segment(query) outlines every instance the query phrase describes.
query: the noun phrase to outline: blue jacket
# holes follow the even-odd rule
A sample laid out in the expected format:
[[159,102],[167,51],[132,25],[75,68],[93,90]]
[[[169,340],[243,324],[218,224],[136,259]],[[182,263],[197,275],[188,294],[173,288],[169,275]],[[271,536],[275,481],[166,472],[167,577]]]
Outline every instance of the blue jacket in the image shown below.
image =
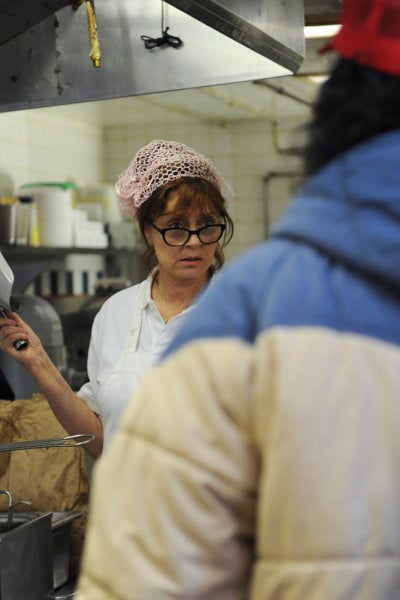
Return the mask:
[[274,230],[268,241],[249,251],[221,274],[221,283],[212,286],[194,315],[169,348],[169,353],[197,337],[239,337],[252,343],[259,333],[277,325],[288,326],[314,325],[371,336],[400,345],[399,297],[400,293],[400,130],[381,136],[346,153],[323,169],[304,186]]
[[122,420],[121,426],[97,469],[91,512],[92,528],[88,534],[79,600],[179,600],[393,600],[400,597],[400,132],[392,132],[354,148],[317,173],[301,191],[274,230],[271,239],[232,263],[203,295],[170,348],[166,359],[149,373]]

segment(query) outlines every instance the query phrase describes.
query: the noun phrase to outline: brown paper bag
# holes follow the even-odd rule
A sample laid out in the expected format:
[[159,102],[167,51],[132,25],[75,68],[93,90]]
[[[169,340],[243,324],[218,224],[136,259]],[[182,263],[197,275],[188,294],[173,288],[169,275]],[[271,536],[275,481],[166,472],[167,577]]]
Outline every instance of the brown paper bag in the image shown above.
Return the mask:
[[[68,511],[76,511],[83,512],[83,517],[72,522],[71,530],[71,575],[78,572],[87,520],[89,493],[89,486],[83,447],[65,448],[56,447],[47,449],[44,448],[6,452],[0,452],[0,488],[9,490],[15,503],[23,499],[32,502],[28,510],[61,512]],[[31,399],[8,401],[0,401],[0,443],[10,442],[29,441],[66,437],[67,433],[57,420],[49,406],[45,397],[41,394],[34,394]],[[7,510],[7,499],[5,495],[0,495],[0,510]],[[14,510],[27,510],[26,505],[21,505]]]

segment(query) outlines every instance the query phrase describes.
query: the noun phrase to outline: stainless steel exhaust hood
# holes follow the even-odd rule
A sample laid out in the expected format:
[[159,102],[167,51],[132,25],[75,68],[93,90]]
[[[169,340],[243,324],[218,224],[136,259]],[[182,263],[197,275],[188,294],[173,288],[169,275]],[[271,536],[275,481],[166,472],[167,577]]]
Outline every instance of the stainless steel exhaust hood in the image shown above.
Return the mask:
[[228,37],[271,60],[292,72],[296,72],[300,66],[304,51],[303,29],[304,23],[304,8],[301,2],[284,2],[278,1],[248,2],[248,0],[204,0],[200,1],[192,0],[165,0],[170,4],[176,7]]
[[[144,94],[289,75],[297,71],[304,57],[304,5],[298,0],[203,0],[145,0],[94,0],[101,53],[100,67],[95,69],[89,57],[90,50],[87,18],[84,2],[74,10],[79,3],[75,1],[56,10],[27,29],[21,31],[23,5],[33,8],[36,2],[47,8],[64,4],[63,0],[19,0],[19,14],[0,11],[4,31],[11,31],[17,27],[17,16],[19,30],[12,39],[0,40],[0,61],[2,66],[0,78],[0,112],[14,110]],[[178,37],[183,43],[180,47],[158,46],[148,50],[141,36],[156,39],[162,35],[162,25],[168,28],[168,34]],[[4,18],[8,19],[9,28],[4,26]]]

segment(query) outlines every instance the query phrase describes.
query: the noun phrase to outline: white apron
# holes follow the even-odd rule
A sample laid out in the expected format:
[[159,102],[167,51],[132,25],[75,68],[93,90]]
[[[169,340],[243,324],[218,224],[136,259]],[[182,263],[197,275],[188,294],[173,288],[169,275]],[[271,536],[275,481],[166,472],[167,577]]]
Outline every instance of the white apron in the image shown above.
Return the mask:
[[147,346],[139,339],[143,323],[143,314],[147,304],[146,286],[142,286],[139,294],[135,300],[129,333],[125,345],[106,382],[101,387],[99,403],[102,408],[101,415],[104,431],[104,450],[108,445],[112,435],[119,423],[122,414],[148,369],[155,364],[185,317],[190,308],[178,315],[162,326],[162,331],[153,351],[140,349]]

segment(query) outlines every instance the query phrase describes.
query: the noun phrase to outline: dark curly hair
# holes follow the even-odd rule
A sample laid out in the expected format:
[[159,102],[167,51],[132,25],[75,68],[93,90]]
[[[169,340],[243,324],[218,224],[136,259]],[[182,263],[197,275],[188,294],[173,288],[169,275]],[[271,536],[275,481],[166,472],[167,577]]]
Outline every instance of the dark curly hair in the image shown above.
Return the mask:
[[306,175],[311,175],[335,157],[353,146],[374,136],[400,127],[400,77],[381,72],[350,60],[340,58],[333,67],[330,77],[322,86],[313,110],[313,118],[308,126],[309,142],[304,154]]

